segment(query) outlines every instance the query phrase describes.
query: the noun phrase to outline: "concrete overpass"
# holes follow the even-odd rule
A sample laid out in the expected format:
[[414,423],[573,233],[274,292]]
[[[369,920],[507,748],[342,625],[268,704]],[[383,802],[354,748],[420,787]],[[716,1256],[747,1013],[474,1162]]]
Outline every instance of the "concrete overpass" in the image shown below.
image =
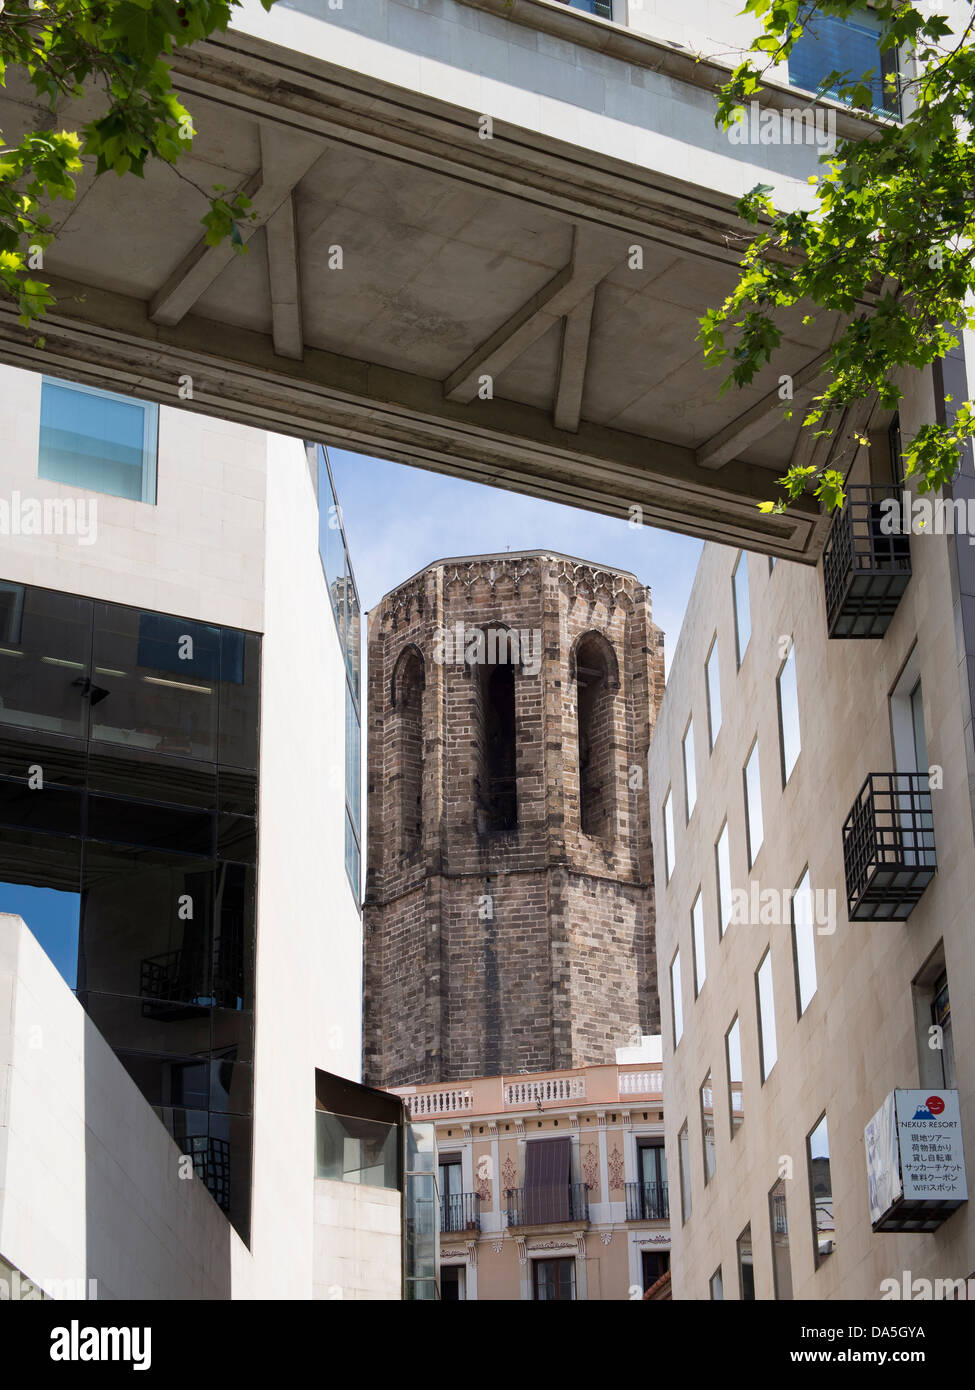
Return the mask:
[[[777,387],[781,372],[811,383],[836,325],[824,314],[809,326],[792,317],[781,353],[750,389],[718,398],[720,371],[704,372],[695,338],[699,313],[722,299],[736,279],[735,198],[758,182],[771,183],[785,206],[806,200],[818,150],[807,146],[736,145],[713,126],[713,88],[725,70],[676,46],[547,0],[345,0],[296,0],[267,14],[249,0],[235,29],[175,58],[177,84],[194,115],[197,139],[179,171],[156,164],[143,181],[83,175],[77,201],[54,208],[57,236],[44,261],[59,303],[42,327],[24,331],[8,304],[0,306],[0,359],[24,367],[605,512],[626,515],[638,505],[646,522],[814,564],[826,524],[810,498],[776,518],[756,511],[797,450],[798,423],[785,421]],[[247,189],[256,212],[245,257],[204,245],[199,222],[214,184]],[[12,79],[0,103],[5,138],[50,119]],[[800,100],[785,87],[768,89],[766,104],[795,107]],[[829,444],[798,443],[804,462]],[[840,110],[839,133],[859,128]]]

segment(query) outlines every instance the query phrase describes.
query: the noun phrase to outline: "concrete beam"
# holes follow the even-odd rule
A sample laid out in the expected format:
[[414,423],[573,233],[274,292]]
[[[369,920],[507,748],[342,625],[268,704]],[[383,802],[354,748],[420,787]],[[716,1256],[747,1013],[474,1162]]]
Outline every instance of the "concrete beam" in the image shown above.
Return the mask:
[[301,361],[303,354],[299,263],[293,194],[289,194],[268,220],[265,230],[272,315],[272,332],[275,354]]
[[[34,330],[19,325],[15,306],[0,303],[0,361],[305,439],[323,439],[358,451],[625,518],[634,504],[641,506],[646,523],[806,563],[817,562],[827,522],[814,498],[800,498],[781,516],[762,516],[756,505],[770,495],[773,475],[766,469],[734,461],[719,476],[697,466],[692,449],[584,421],[573,437],[556,428],[548,411],[501,398],[465,405],[444,400],[442,382],[306,346],[302,363],[276,355],[266,334],[236,327],[231,335],[215,322],[188,314],[176,330],[152,323],[143,300],[50,277],[58,305],[45,319],[43,347]],[[192,398],[179,395],[188,377],[192,379]]]
[[595,291],[593,289],[565,318],[564,322],[554,416],[556,427],[574,432],[578,429],[588,356]]
[[792,376],[792,400],[783,400],[776,389],[769,393],[747,411],[729,424],[696,450],[697,463],[704,469],[719,469],[729,461],[737,457],[756,440],[765,436],[782,421],[782,411],[791,408],[795,417],[804,409],[814,395],[829,353],[823,352]]
[[622,244],[587,227],[576,226],[574,230],[572,258],[548,283],[525,303],[455,370],[443,385],[446,399],[458,402],[471,402],[478,393],[480,380],[485,377],[495,379],[562,318],[570,314],[593,293],[595,286],[615,265],[623,262],[625,251]]
[[[322,145],[317,139],[301,136],[270,124],[262,124],[260,128],[262,167],[245,181],[242,191],[251,201],[250,217],[240,225],[241,237],[246,243],[258,228],[265,225],[291,195],[295,186],[322,154]],[[176,326],[237,254],[229,239],[210,247],[202,237],[185,257],[152,299],[149,312],[152,321],[167,326]]]

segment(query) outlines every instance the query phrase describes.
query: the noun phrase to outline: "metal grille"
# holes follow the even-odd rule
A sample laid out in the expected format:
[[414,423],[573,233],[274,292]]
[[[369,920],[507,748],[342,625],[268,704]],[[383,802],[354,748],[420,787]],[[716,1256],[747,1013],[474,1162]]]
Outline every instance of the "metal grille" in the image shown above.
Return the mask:
[[844,824],[844,859],[850,920],[903,920],[908,917],[936,871],[936,857],[928,773],[877,773],[868,775]]
[[[911,576],[909,528],[905,529],[899,508],[903,495],[896,485],[849,486],[845,507],[835,515],[825,546],[823,567],[829,637],[836,638],[878,638],[884,635]],[[898,509],[883,504],[897,500]]]
[[669,1201],[668,1184],[629,1182],[625,1184],[626,1204],[626,1219],[630,1221],[653,1220],[669,1220]]
[[589,1221],[589,1195],[587,1184],[569,1184],[563,1193],[558,1194],[558,1204],[539,1202],[539,1196],[526,1187],[505,1190],[505,1222],[507,1227],[514,1227],[539,1224],[562,1224],[568,1222]]
[[480,1194],[467,1192],[443,1196],[441,1200],[441,1230],[445,1232],[480,1231]]

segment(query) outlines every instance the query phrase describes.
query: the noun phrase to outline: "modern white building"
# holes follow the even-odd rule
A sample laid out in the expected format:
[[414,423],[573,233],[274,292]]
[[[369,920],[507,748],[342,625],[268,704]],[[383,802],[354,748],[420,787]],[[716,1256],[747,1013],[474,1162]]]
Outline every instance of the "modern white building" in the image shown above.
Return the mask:
[[[322,1147],[322,1086],[360,1077],[359,616],[355,585],[322,448],[6,367],[0,377],[4,440],[0,481],[0,1133],[0,1260],[45,1292],[95,1285],[98,1298],[400,1296],[401,1164],[347,1186],[396,1117],[352,1133],[355,1165]],[[358,1233],[352,1196],[385,1210]],[[363,1088],[346,1084],[344,1110],[355,1122]]]

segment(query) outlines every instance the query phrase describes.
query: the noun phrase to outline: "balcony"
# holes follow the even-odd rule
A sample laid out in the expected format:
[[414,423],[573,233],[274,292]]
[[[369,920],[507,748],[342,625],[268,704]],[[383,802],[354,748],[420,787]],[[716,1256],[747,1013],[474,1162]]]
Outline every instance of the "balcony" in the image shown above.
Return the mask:
[[876,773],[868,775],[844,824],[843,835],[849,918],[853,921],[895,921],[907,919],[936,871],[936,857],[928,773]]
[[505,1223],[508,1228],[550,1225],[563,1225],[575,1223],[587,1223],[589,1219],[589,1191],[586,1184],[579,1183],[556,1189],[546,1188],[531,1189],[527,1188],[506,1189],[505,1194]]
[[668,1184],[662,1184],[638,1182],[626,1182],[625,1187],[627,1221],[669,1221],[669,1197]]
[[[902,490],[896,485],[849,486],[845,506],[835,516],[825,544],[823,566],[829,638],[879,638],[884,635],[911,576],[909,529],[902,530],[901,510]],[[882,505],[890,499],[897,500],[897,508]]]
[[480,1214],[480,1194],[468,1192],[448,1195],[441,1198],[441,1232],[477,1232],[481,1231]]

